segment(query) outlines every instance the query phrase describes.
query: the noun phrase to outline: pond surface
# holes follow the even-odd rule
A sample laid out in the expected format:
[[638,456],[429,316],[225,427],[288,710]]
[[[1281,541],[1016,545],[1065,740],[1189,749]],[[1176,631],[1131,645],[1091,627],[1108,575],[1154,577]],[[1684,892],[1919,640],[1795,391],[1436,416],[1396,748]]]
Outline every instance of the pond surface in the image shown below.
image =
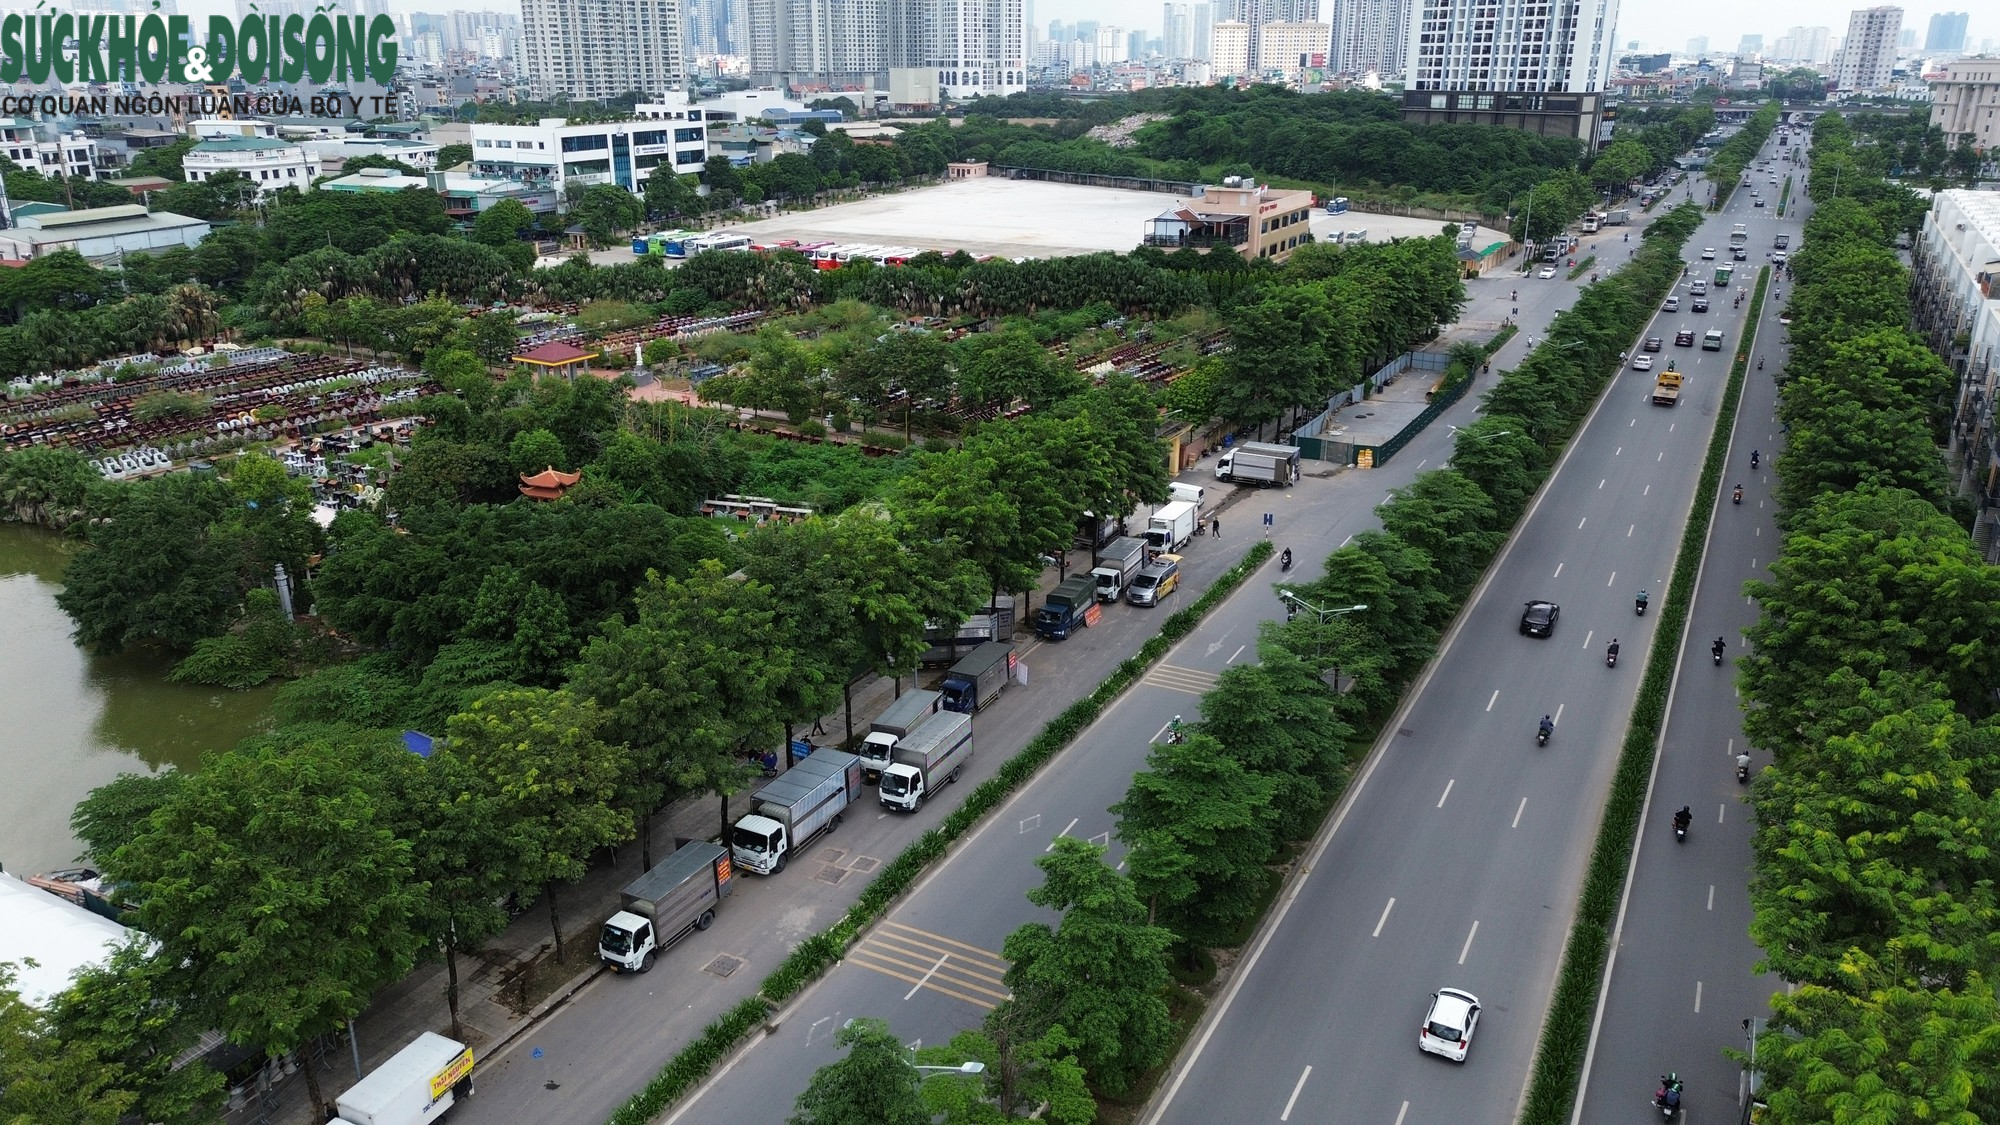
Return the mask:
[[155,651],[93,656],[71,640],[71,622],[55,603],[63,569],[74,546],[59,535],[15,523],[0,523],[0,866],[20,877],[78,862],[81,849],[68,827],[74,805],[94,788],[123,773],[175,767],[193,770],[206,750],[228,748],[261,729],[273,686],[242,692],[174,684],[165,679],[171,660]]

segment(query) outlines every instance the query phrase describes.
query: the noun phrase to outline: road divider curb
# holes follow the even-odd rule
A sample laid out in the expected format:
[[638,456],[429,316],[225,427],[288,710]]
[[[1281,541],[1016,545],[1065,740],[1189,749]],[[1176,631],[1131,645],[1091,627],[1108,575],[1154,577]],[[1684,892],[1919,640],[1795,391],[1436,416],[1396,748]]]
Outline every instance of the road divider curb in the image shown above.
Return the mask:
[[1268,561],[1275,549],[1268,540],[1256,542],[1242,560],[1219,577],[1194,603],[1170,615],[1157,633],[1087,696],[1067,707],[936,827],[925,832],[882,868],[840,920],[825,930],[806,939],[761,983],[759,994],[742,1001],[704,1028],[698,1037],[669,1060],[657,1075],[609,1118],[610,1125],[644,1125],[700,1083],[750,1033],[764,1026],[772,1013],[838,963],[854,940],[888,911],[930,867],[947,855],[950,845],[969,832],[1085,730],[1116,699]]

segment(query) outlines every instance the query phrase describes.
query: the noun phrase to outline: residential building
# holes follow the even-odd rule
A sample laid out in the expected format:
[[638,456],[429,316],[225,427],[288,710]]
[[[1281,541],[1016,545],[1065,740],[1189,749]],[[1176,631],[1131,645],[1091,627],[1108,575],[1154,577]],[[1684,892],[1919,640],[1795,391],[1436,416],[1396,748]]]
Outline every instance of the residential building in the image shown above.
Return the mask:
[[1270,188],[1249,183],[1226,182],[1223,186],[1206,186],[1201,196],[1186,201],[1148,221],[1143,243],[1170,251],[1186,247],[1205,253],[1229,249],[1248,259],[1267,258],[1275,262],[1283,261],[1296,247],[1310,241],[1309,223],[1313,202],[1312,192]]
[[1746,34],[1741,37],[1737,51],[1740,56],[1755,56],[1761,54],[1764,49],[1764,37],[1760,34]]
[[433,167],[440,146],[428,142],[405,139],[355,137],[308,138],[299,142],[300,147],[317,156],[324,166],[334,166],[354,159],[371,156],[381,156],[422,171]]
[[1966,43],[1969,15],[1963,12],[1943,12],[1934,14],[1930,17],[1923,50],[1930,52],[1958,53],[1964,49]]
[[0,118],[0,154],[21,168],[37,171],[44,175],[88,179],[97,179],[98,149],[96,141],[79,131],[65,132],[50,126],[46,139],[35,121],[15,118]]
[[697,107],[639,104],[633,118],[622,121],[572,124],[565,118],[546,118],[533,125],[472,124],[472,171],[478,175],[516,180],[533,188],[554,190],[560,199],[569,185],[615,184],[635,193],[643,192],[646,179],[661,165],[683,174],[698,172],[708,156],[703,110]]
[[924,0],[923,11],[936,13],[928,35],[920,19],[905,30],[917,36],[917,43],[930,42],[933,69],[937,70],[940,94],[949,98],[1009,95],[1027,90],[1026,10],[1023,0]]
[[179,246],[194,247],[211,232],[209,222],[167,212],[149,212],[142,203],[117,206],[40,214],[15,214],[15,225],[0,231],[0,258],[29,260],[62,250],[73,250],[97,263],[110,262],[123,254],[155,252]]
[[1684,53],[1689,59],[1701,59],[1709,53],[1709,39],[1705,36],[1693,37],[1687,41]]
[[1259,33],[1258,59],[1264,73],[1278,75],[1288,82],[1298,81],[1305,70],[1327,68],[1331,43],[1331,26],[1325,23],[1284,21],[1265,23]]
[[1125,62],[1130,58],[1128,39],[1125,30],[1119,27],[1106,25],[1098,28],[1096,34],[1097,60],[1100,64],[1107,65]]
[[199,142],[183,157],[182,165],[188,182],[202,182],[224,172],[236,171],[255,184],[260,197],[290,187],[303,191],[311,189],[313,180],[321,174],[322,164],[317,154],[272,136],[216,136]]
[[575,99],[603,100],[636,90],[655,98],[686,86],[681,0],[522,0],[524,70],[532,97],[545,100],[563,94]]
[[1406,63],[1402,118],[1410,123],[1458,123],[1500,125],[1542,134],[1575,137],[1593,148],[1599,137],[1606,83],[1611,79],[1617,0],[1580,0],[1575,4],[1543,0],[1523,0],[1499,17],[1486,0],[1414,0]]
[[1832,59],[1832,31],[1825,27],[1805,27],[1793,26],[1785,35],[1774,42],[1769,53],[1771,59],[1823,67]]
[[1213,27],[1216,20],[1216,4],[1210,0],[1195,0],[1193,7],[1193,58],[1202,61],[1209,61],[1211,57],[1211,47],[1213,39]]
[[1916,329],[1957,376],[1953,435],[1961,486],[1977,497],[1973,536],[1989,563],[2000,563],[2000,418],[1996,418],[1995,398],[2000,392],[2000,193],[1956,189],[1937,192],[1912,251]]
[[503,200],[514,200],[536,213],[552,213],[557,210],[558,196],[552,188],[537,188],[505,178],[450,171],[436,171],[420,176],[410,176],[385,168],[368,168],[351,175],[328,180],[320,185],[320,190],[356,193],[391,193],[404,190],[433,190],[444,198],[446,216],[457,221],[468,221]]
[[1194,43],[1194,9],[1197,5],[1184,1],[1168,0],[1163,6],[1162,54],[1166,59],[1183,60],[1195,58]]
[[1214,73],[1218,78],[1231,77],[1248,77],[1251,65],[1250,28],[1247,23],[1235,20],[1226,20],[1214,24],[1212,28],[1213,38],[1210,53]]
[[1331,69],[1338,74],[1357,76],[1373,73],[1385,77],[1401,77],[1407,58],[1408,20],[1411,5],[1404,0],[1334,0],[1331,11]]
[[2000,149],[2000,58],[1982,57],[1954,61],[1943,66],[1940,74],[1928,78],[1932,94],[1930,124],[1943,131],[1946,147],[1953,147],[1965,140],[1991,160]]
[[1835,73],[1837,91],[1866,91],[1888,86],[1896,58],[1903,11],[1899,7],[1879,6],[1851,12],[1847,35],[1843,40]]

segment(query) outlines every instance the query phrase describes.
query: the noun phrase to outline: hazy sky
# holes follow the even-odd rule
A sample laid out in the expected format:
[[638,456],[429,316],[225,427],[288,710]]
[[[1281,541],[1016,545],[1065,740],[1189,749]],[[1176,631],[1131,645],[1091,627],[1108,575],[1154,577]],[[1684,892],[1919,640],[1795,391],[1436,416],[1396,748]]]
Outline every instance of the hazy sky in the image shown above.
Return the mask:
[[[1681,51],[1690,38],[1706,35],[1714,49],[1734,49],[1744,34],[1762,34],[1767,44],[1794,26],[1827,26],[1836,37],[1844,35],[1850,11],[1872,3],[1829,3],[1824,0],[1768,0],[1752,5],[1736,0],[1627,0],[1619,6],[1617,41],[1620,49],[1636,38],[1649,49]],[[1144,28],[1155,37],[1162,31],[1162,4],[1151,0],[1030,0],[1033,17],[1045,34],[1051,19],[1090,19],[1131,29]],[[1920,46],[1931,15],[1939,11],[1963,11],[1973,14],[1967,31],[1976,48],[1979,38],[2000,35],[2000,19],[1993,16],[1987,0],[1976,3],[1960,0],[1955,4],[1904,8],[1903,26],[1916,28]],[[1330,11],[1331,0],[1320,0],[1323,20]]]

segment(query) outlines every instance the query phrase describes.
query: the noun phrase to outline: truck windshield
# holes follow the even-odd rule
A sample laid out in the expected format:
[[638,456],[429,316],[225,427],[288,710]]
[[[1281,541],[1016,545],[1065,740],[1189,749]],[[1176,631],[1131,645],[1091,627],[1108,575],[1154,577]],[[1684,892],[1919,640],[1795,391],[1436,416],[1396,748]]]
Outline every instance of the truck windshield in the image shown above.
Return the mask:
[[631,935],[618,927],[606,924],[602,929],[599,944],[602,949],[615,955],[622,955],[629,952]]
[[906,778],[898,773],[885,773],[881,779],[880,788],[881,792],[890,796],[899,796],[904,795],[908,787]]
[[948,710],[956,710],[959,706],[967,701],[967,694],[958,684],[945,684],[941,689],[944,705]]
[[765,835],[742,827],[733,828],[731,839],[732,846],[750,852],[760,854],[770,850],[770,841]]

